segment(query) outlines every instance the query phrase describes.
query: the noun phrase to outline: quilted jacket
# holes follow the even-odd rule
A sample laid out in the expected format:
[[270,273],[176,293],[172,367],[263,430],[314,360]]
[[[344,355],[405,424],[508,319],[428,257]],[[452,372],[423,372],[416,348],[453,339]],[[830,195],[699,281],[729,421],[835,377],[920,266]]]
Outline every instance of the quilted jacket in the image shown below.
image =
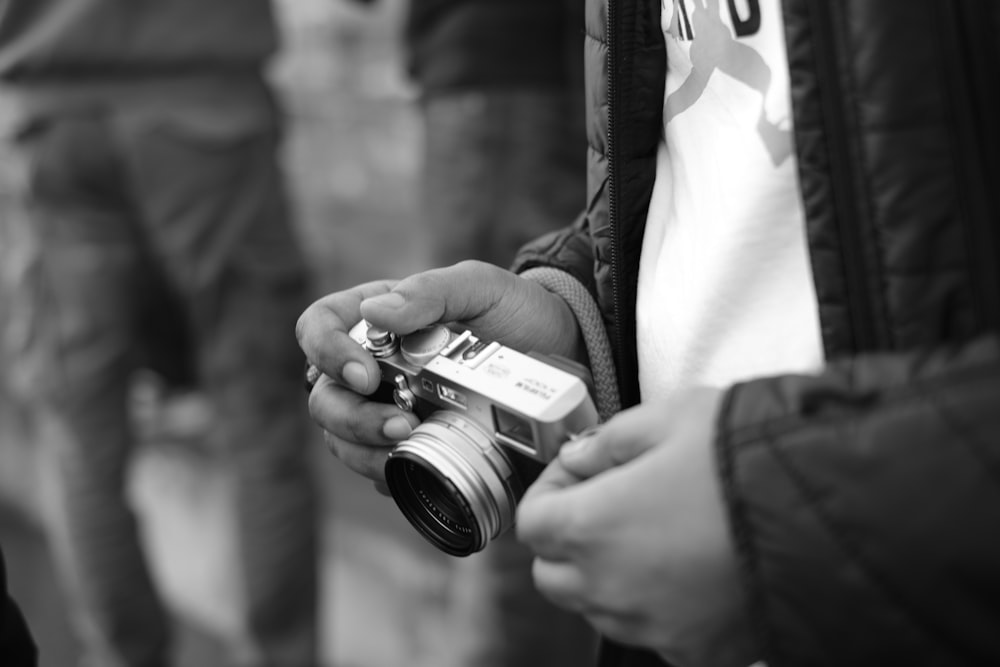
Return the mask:
[[[828,369],[818,376],[780,376],[741,383],[729,389],[717,426],[718,464],[757,632],[769,667],[1000,664],[1000,285],[1000,3],[913,0],[783,0],[799,175]],[[514,270],[548,266],[568,272],[588,287],[600,307],[613,347],[623,406],[638,403],[634,309],[639,254],[659,143],[666,62],[657,0],[594,0],[588,7],[589,198],[584,213],[571,227],[543,238],[521,252]],[[660,664],[649,654],[608,643],[601,658],[605,667]]]

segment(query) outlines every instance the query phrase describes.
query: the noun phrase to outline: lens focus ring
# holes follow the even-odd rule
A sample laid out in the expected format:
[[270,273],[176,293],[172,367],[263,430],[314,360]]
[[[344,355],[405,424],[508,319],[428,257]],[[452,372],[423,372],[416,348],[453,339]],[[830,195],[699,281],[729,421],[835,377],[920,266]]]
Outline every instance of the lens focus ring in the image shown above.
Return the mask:
[[459,414],[451,411],[440,411],[433,414],[392,451],[386,466],[387,484],[400,510],[421,534],[439,548],[454,555],[467,555],[483,549],[490,541],[513,524],[516,504],[523,490],[506,456],[483,428]]

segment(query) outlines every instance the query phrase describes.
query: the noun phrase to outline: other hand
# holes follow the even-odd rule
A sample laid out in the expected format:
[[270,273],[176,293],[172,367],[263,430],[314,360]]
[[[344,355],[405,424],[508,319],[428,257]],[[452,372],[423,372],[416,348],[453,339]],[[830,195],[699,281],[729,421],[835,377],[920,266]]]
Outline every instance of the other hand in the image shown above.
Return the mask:
[[517,524],[518,537],[536,553],[533,571],[537,588],[556,603],[585,616],[603,634],[618,641],[654,649],[665,659],[681,666],[746,667],[757,658],[713,453],[714,428],[721,392],[713,389],[698,389],[665,403],[644,404],[617,415],[592,436],[566,445],[520,501]]

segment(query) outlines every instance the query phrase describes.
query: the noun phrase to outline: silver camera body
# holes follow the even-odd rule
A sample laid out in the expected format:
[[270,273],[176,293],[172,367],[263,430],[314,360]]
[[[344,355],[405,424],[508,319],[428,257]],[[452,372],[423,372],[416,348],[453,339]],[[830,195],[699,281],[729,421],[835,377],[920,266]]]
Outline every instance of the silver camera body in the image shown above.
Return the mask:
[[446,552],[462,556],[481,550],[488,542],[513,525],[516,504],[540,466],[554,458],[560,446],[575,435],[598,424],[598,415],[588,389],[586,369],[563,359],[523,354],[493,341],[480,340],[468,331],[457,333],[440,324],[400,337],[362,321],[352,329],[349,336],[376,358],[381,369],[383,388],[390,390],[396,406],[419,415],[424,421],[390,452],[385,473],[390,492],[404,514],[423,536]]

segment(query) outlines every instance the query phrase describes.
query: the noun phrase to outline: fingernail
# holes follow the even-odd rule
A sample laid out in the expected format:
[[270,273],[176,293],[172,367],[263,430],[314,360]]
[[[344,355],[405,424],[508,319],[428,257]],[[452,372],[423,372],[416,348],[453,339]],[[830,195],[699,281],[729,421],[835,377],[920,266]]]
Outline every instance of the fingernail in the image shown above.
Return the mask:
[[304,377],[304,385],[307,391],[311,392],[316,383],[317,383],[322,375],[322,372],[314,365],[307,362]]
[[353,391],[362,392],[368,388],[369,378],[368,373],[364,365],[359,362],[351,361],[344,365],[342,372],[342,376],[344,380]]
[[396,292],[388,292],[388,293],[366,299],[363,303],[367,306],[372,306],[389,309],[396,309],[402,307],[405,302],[403,295]]
[[569,441],[562,446],[559,451],[559,456],[572,458],[581,455],[589,446],[593,439],[592,437],[579,437]]
[[401,440],[406,437],[412,432],[412,428],[408,421],[403,416],[397,416],[389,419],[383,427],[383,434],[388,438],[395,441]]

